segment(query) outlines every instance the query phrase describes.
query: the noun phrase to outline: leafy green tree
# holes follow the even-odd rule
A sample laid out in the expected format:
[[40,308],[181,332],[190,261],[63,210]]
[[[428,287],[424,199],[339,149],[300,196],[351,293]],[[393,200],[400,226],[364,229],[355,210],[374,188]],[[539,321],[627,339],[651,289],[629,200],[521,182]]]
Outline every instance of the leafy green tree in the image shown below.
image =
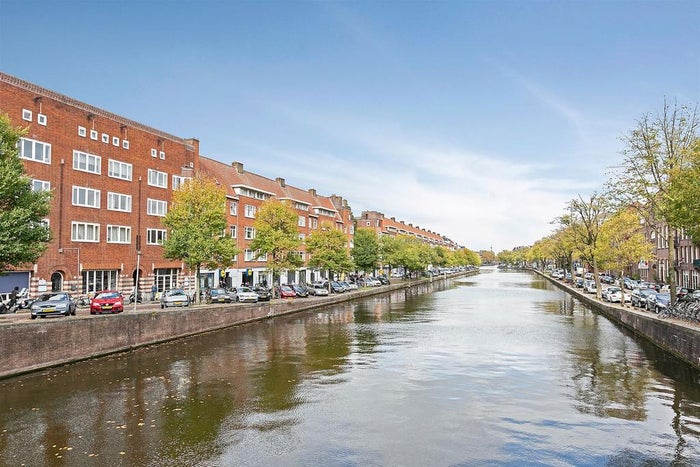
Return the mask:
[[612,174],[608,186],[612,197],[623,206],[628,206],[637,210],[647,226],[654,229],[657,235],[666,240],[668,247],[668,274],[665,280],[670,286],[672,304],[676,302],[676,279],[673,267],[675,260],[675,230],[682,226],[674,212],[674,207],[672,186],[675,177],[680,173],[679,169],[686,167],[693,148],[697,141],[700,124],[696,108],[674,105],[664,102],[663,113],[656,115],[644,115],[637,124],[623,139],[626,146],[622,153],[623,161]]
[[163,224],[169,229],[169,235],[163,246],[164,258],[182,260],[190,269],[196,271],[195,291],[196,301],[200,296],[200,267],[213,268],[225,267],[233,263],[233,257],[240,252],[233,239],[225,234],[227,223],[225,212],[226,192],[213,181],[200,176],[184,183],[173,195],[171,208],[163,220]]
[[7,269],[35,262],[44,252],[51,237],[49,229],[43,221],[49,215],[51,195],[48,191],[33,191],[31,180],[24,172],[24,168],[19,156],[18,143],[25,131],[11,126],[8,115],[0,114],[0,273]]
[[599,238],[601,230],[603,224],[609,216],[609,204],[607,198],[594,193],[588,200],[584,200],[580,195],[578,199],[571,200],[569,204],[571,216],[573,220],[571,224],[573,240],[581,258],[589,263],[593,268],[597,291],[596,295],[600,300],[601,294],[600,279],[598,274],[599,268]]
[[344,273],[352,270],[354,266],[350,258],[347,248],[347,239],[343,232],[335,228],[329,223],[324,222],[320,225],[319,229],[306,239],[306,251],[310,256],[309,265],[320,269],[328,270],[330,280],[334,273]]
[[[645,237],[642,224],[638,215],[634,210],[628,208],[614,214],[602,224],[600,231],[597,256],[599,264],[602,268],[619,271],[620,277],[624,277],[624,270],[641,259],[652,259],[652,246]],[[620,303],[624,307],[624,298]]]
[[376,232],[371,229],[360,228],[355,231],[354,239],[354,243],[351,254],[354,262],[358,269],[367,272],[374,272],[378,265],[379,259],[379,241]]
[[[267,254],[267,261],[268,271],[272,273],[273,279],[273,284],[277,284],[280,272],[284,270],[296,269],[302,265],[303,261],[298,253],[302,244],[299,238],[298,226],[298,215],[289,203],[274,199],[270,199],[261,205],[254,224],[256,231],[255,237],[251,243],[250,248],[263,254]],[[277,292],[276,288],[272,290],[276,298]]]
[[432,248],[432,259],[431,263],[438,267],[443,267],[448,265],[451,259],[449,252],[450,251],[439,245]]
[[388,266],[390,270],[395,267],[402,266],[400,262],[400,252],[402,245],[398,236],[388,235],[384,235],[379,238],[379,245],[380,261],[382,266]]
[[700,182],[700,138],[696,138],[695,142],[691,147],[685,164],[677,169],[673,175],[670,190],[670,216],[673,223],[684,229],[687,234],[691,236],[694,244],[700,245]]

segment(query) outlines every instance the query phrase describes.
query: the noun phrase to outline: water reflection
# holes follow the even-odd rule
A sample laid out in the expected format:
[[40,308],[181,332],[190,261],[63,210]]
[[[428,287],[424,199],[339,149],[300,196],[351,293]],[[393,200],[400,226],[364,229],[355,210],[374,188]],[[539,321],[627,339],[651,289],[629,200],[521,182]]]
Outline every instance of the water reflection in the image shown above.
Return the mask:
[[495,464],[590,465],[691,464],[700,462],[700,380],[697,371],[623,330],[539,278],[524,273],[492,271],[447,285],[436,283],[313,312],[235,328],[0,382],[0,465],[333,465],[406,465]]

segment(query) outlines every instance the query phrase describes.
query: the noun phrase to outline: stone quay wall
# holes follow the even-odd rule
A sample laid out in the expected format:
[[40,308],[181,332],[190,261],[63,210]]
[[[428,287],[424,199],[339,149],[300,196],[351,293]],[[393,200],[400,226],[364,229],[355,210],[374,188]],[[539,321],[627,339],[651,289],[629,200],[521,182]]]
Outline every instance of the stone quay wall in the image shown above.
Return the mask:
[[[226,304],[161,309],[157,306],[140,306],[135,312],[130,309],[118,315],[104,315],[90,316],[86,309],[79,309],[77,317],[39,319],[30,321],[28,314],[21,319],[13,319],[0,323],[0,379],[64,364],[111,354],[219,329],[330,306],[334,304],[386,293],[409,287],[416,290],[422,290],[421,285],[445,282],[458,277],[477,274],[476,270],[439,278],[403,281],[380,287],[365,288],[348,293],[304,299],[280,299],[252,304]],[[424,287],[426,292],[434,288]]]
[[656,314],[634,308],[629,305],[622,307],[618,305],[599,301],[595,297],[548,276],[537,270],[532,270],[566,292],[572,295],[593,309],[651,342],[662,349],[674,355],[700,370],[700,327],[677,320],[661,318]]

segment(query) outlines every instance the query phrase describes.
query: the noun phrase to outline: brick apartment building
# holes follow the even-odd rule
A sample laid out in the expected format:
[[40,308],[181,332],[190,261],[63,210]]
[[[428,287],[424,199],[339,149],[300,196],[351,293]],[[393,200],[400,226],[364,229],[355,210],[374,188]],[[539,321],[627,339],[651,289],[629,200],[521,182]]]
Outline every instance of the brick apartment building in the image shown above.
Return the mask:
[[416,237],[424,242],[434,246],[441,246],[448,249],[455,250],[461,248],[456,243],[448,238],[430,230],[423,229],[410,223],[406,223],[403,221],[398,221],[393,217],[387,218],[383,213],[376,211],[363,211],[357,221],[357,228],[364,228],[373,229],[379,236],[384,235],[406,235]]
[[[649,281],[663,283],[672,269],[677,285],[691,289],[700,289],[700,245],[694,245],[691,238],[682,230],[669,230],[668,225],[662,225],[660,233],[651,229],[647,230],[646,235],[654,247],[654,259],[650,261],[641,261],[632,272],[638,274],[641,279]],[[674,265],[669,263],[669,251],[667,239],[669,235],[674,235],[675,255]]]

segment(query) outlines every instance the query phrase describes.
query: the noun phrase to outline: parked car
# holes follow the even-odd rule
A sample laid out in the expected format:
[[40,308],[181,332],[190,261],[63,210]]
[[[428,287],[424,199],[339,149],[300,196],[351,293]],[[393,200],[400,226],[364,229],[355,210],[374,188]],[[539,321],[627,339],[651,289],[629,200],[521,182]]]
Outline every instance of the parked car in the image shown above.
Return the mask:
[[586,293],[595,293],[597,292],[597,288],[596,284],[594,280],[588,280],[584,282],[584,286],[583,288]]
[[647,309],[654,312],[659,313],[667,308],[670,304],[671,297],[669,293],[664,293],[660,292],[653,295],[653,300],[648,299],[647,304]]
[[258,302],[259,298],[258,294],[251,288],[246,286],[241,286],[236,288],[236,292],[235,301],[238,302],[249,302],[253,303]]
[[385,276],[381,275],[376,278],[378,280],[379,280],[382,285],[388,285],[390,284],[390,280]]
[[258,296],[258,301],[270,301],[272,297],[272,293],[270,289],[261,285],[257,285],[251,288]]
[[631,302],[631,295],[619,287],[614,286],[612,287],[608,287],[607,292],[607,301],[614,303],[621,303],[623,296],[625,302]]
[[290,284],[289,286],[293,289],[296,295],[296,297],[303,298],[308,297],[309,295],[308,290],[304,287],[298,284]]
[[181,306],[186,307],[190,305],[190,298],[183,289],[171,289],[162,293],[160,298],[160,302],[161,308],[165,308],[173,306]]
[[321,284],[315,283],[308,288],[308,291],[310,295],[319,296],[326,296],[329,294],[328,289]]
[[109,313],[120,313],[124,311],[124,299],[121,293],[117,291],[100,291],[90,302],[90,314]]
[[228,292],[223,288],[212,288],[209,292],[207,300],[208,303],[231,303],[231,298]]
[[576,288],[583,288],[585,280],[581,277],[577,277],[575,280],[574,284]]
[[62,292],[54,292],[40,295],[32,305],[30,315],[31,319],[36,319],[37,317],[56,316],[67,316],[76,314],[77,305],[76,304],[69,294]]
[[355,282],[347,281],[343,281],[343,285],[350,291],[359,289],[358,288],[358,286]]
[[296,294],[292,288],[287,285],[280,285],[282,286],[277,286],[277,290],[279,294],[280,298],[295,298]]
[[343,293],[345,292],[345,288],[340,284],[336,281],[331,281],[330,284],[331,292],[334,293]]
[[655,293],[654,289],[644,288],[637,288],[632,291],[631,297],[631,305],[634,307],[641,307],[646,308],[646,305],[648,296]]

